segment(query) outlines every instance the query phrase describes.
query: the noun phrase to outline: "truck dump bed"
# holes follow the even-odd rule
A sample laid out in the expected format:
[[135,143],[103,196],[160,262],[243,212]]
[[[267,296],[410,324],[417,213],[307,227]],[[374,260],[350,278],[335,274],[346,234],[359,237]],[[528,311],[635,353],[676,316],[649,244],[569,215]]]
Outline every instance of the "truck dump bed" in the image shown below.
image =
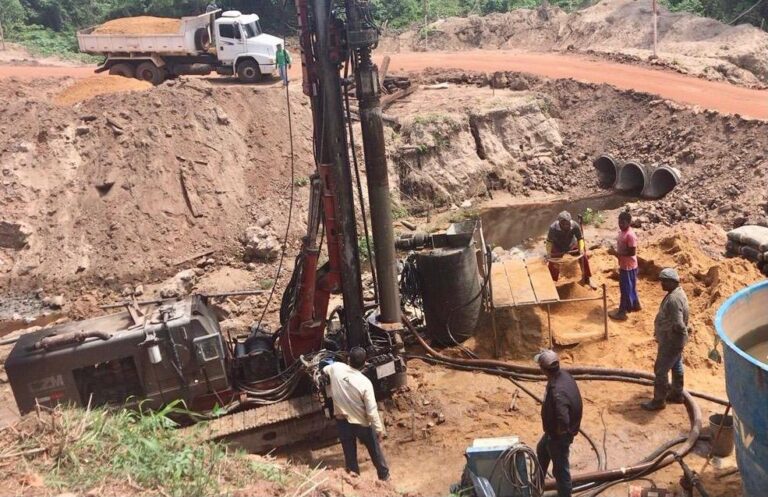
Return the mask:
[[195,34],[198,30],[207,28],[210,22],[210,14],[200,14],[202,15],[181,18],[179,31],[175,33],[161,34],[97,34],[98,26],[87,28],[77,33],[79,48],[81,52],[103,55],[127,53],[152,53],[172,55],[189,55],[199,53],[195,40]]

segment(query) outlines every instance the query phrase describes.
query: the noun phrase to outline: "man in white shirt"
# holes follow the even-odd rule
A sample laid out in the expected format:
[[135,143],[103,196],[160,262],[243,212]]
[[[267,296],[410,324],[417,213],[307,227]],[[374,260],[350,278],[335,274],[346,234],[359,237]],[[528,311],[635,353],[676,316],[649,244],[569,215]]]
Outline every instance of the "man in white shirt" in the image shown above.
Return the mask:
[[331,393],[339,437],[343,449],[346,469],[351,473],[360,474],[357,458],[357,443],[358,439],[366,446],[380,480],[389,480],[389,470],[378,439],[384,435],[384,427],[379,415],[372,383],[360,370],[365,366],[366,351],[360,347],[354,347],[349,354],[349,365],[338,361],[326,367],[322,370],[330,378]]

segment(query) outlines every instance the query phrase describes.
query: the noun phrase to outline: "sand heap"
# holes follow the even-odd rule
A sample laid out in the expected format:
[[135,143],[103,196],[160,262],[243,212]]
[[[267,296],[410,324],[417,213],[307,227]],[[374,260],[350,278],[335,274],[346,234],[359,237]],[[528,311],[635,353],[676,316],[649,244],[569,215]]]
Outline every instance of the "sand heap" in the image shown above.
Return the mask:
[[135,79],[118,76],[102,75],[97,75],[86,79],[78,80],[57,94],[53,99],[55,103],[62,105],[71,105],[101,95],[111,94],[120,92],[139,91],[149,90],[153,85],[148,82]]
[[181,21],[178,19],[147,16],[136,16],[138,17],[120,18],[109,21],[97,27],[91,34],[143,35],[160,34],[175,34],[179,32],[181,27]]

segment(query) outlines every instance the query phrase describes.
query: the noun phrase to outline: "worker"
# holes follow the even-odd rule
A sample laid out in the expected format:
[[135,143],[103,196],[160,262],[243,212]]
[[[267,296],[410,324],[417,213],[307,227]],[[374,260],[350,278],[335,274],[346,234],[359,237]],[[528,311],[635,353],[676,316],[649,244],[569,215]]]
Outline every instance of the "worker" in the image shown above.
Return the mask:
[[209,2],[206,7],[206,13],[210,13],[219,10],[220,8],[216,2],[215,0],[210,2]]
[[[643,409],[652,411],[664,409],[667,403],[683,403],[684,372],[682,358],[683,350],[688,338],[688,330],[689,310],[687,297],[680,285],[679,275],[674,268],[665,268],[660,273],[659,277],[663,290],[667,292],[660,305],[654,324],[654,333],[657,344],[657,355],[654,367],[655,380],[654,385],[654,395],[652,400],[641,405]],[[671,392],[668,376],[671,369],[672,375],[672,383]]]
[[378,410],[372,383],[361,371],[365,364],[366,352],[362,347],[353,347],[349,353],[349,364],[335,362],[325,367],[322,371],[329,376],[334,411],[338,432],[344,455],[346,470],[354,474],[360,473],[357,457],[357,440],[359,439],[367,449],[373,463],[377,470],[378,478],[384,481],[389,479],[389,470],[381,447],[379,438],[384,436],[385,431]]
[[544,434],[538,443],[536,451],[543,479],[545,477],[551,461],[558,497],[571,497],[572,485],[569,461],[569,451],[575,435],[579,432],[583,409],[581,394],[573,377],[566,371],[560,369],[558,355],[552,350],[544,350],[533,358],[547,378],[546,390],[541,412]]
[[284,85],[287,86],[289,82],[288,69],[292,68],[290,53],[283,48],[282,44],[278,44],[276,52],[276,63],[278,67],[279,73]]
[[547,257],[549,261],[548,267],[553,280],[558,281],[560,271],[558,262],[553,261],[552,259],[558,259],[567,254],[580,256],[579,263],[582,273],[582,283],[591,286],[591,273],[585,248],[585,242],[581,228],[578,223],[573,221],[571,215],[568,211],[563,211],[558,215],[558,219],[550,225],[548,232],[546,243]]
[[620,297],[620,302],[618,310],[608,315],[613,319],[623,321],[627,319],[627,313],[642,310],[636,287],[638,270],[637,247],[638,239],[631,226],[632,217],[628,211],[622,211],[618,217],[619,232],[617,238],[616,251],[619,267]]

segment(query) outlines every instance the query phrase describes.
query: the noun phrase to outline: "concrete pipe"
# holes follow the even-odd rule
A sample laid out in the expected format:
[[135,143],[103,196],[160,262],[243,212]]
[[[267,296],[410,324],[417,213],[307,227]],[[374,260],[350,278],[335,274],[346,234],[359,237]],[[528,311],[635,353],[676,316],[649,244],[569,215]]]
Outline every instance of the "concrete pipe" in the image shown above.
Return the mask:
[[638,195],[646,188],[652,169],[638,162],[633,161],[629,161],[620,169],[618,175],[615,187],[618,191]]
[[621,160],[615,158],[610,155],[604,154],[596,158],[593,162],[593,166],[595,169],[597,174],[600,187],[605,188],[611,188],[615,186],[618,179],[619,173],[624,164]]
[[658,199],[663,197],[674,189],[680,181],[681,177],[680,171],[673,167],[663,165],[653,169],[642,193],[643,197],[651,199]]

